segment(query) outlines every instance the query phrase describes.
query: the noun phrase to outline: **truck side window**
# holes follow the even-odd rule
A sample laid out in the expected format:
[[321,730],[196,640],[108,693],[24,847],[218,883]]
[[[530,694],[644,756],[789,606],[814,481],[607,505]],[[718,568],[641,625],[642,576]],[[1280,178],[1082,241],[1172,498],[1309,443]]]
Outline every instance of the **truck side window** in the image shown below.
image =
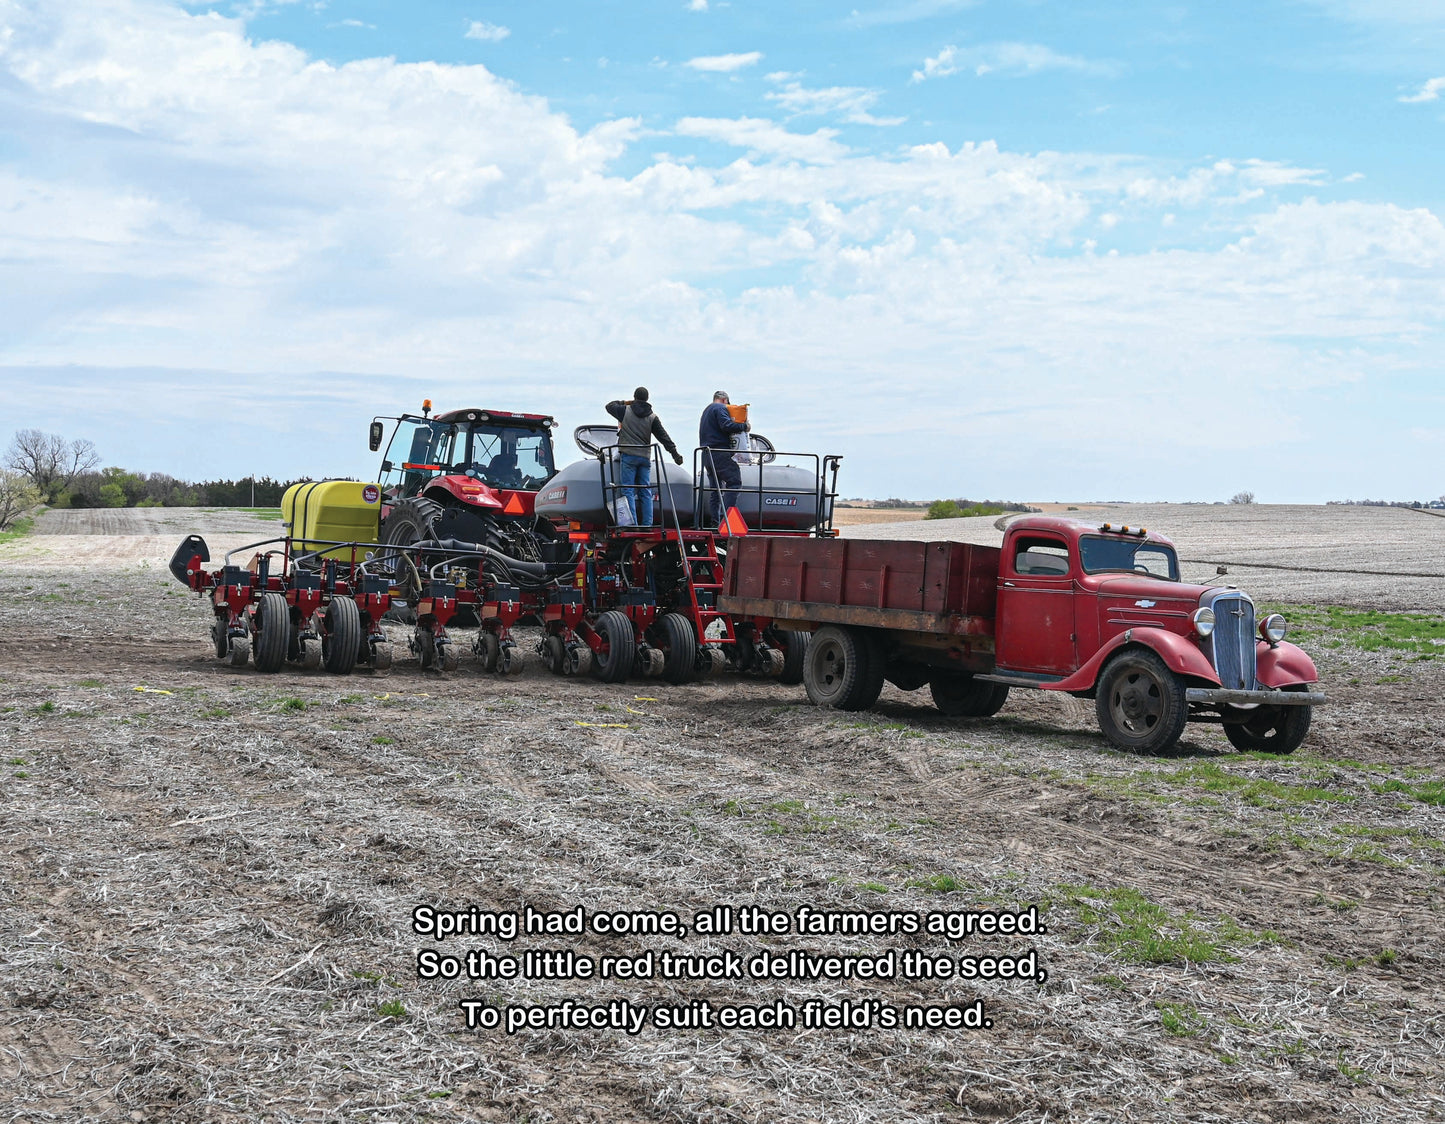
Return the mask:
[[1069,572],[1069,557],[1067,545],[1053,538],[1021,537],[1015,542],[1014,571],[1020,575],[1062,576]]

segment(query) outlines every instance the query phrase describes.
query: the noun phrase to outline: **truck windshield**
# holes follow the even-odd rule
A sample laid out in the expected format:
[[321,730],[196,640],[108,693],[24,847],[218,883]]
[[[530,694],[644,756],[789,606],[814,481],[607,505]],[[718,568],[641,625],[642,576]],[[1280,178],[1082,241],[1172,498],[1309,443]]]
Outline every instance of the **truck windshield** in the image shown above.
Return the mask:
[[1179,575],[1177,558],[1173,549],[1158,543],[1101,536],[1085,536],[1080,539],[1080,555],[1083,568],[1086,573],[1119,571],[1145,574],[1166,580],[1179,581]]

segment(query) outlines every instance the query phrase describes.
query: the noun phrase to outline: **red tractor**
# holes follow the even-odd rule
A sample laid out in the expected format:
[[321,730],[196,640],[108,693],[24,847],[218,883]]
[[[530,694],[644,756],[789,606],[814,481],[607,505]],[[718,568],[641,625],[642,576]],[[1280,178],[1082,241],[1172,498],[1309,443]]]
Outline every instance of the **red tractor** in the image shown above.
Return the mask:
[[[556,473],[551,432],[557,424],[550,416],[479,409],[461,409],[430,416],[431,401],[424,401],[422,416],[404,414],[395,418],[373,418],[370,429],[370,449],[380,450],[387,420],[397,422],[380,467],[379,481],[382,493],[381,542],[405,547],[423,540],[451,540],[479,544],[516,559],[531,562],[555,562],[569,551],[564,537],[558,534],[550,521],[536,518],[534,508],[537,491]],[[560,553],[548,549],[553,543],[560,543]]]

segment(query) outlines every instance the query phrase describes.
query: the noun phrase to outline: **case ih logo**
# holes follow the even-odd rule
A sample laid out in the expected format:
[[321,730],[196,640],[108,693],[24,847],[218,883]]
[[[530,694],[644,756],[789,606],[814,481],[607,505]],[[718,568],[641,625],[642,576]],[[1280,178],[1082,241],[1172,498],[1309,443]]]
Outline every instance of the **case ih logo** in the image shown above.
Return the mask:
[[375,485],[367,485],[363,490],[362,497],[364,501],[369,504],[378,502],[380,495],[379,488]]
[[567,486],[560,486],[548,490],[542,494],[540,498],[543,503],[565,503],[567,496]]
[[797,497],[791,496],[787,497],[767,497],[763,500],[766,506],[797,506]]

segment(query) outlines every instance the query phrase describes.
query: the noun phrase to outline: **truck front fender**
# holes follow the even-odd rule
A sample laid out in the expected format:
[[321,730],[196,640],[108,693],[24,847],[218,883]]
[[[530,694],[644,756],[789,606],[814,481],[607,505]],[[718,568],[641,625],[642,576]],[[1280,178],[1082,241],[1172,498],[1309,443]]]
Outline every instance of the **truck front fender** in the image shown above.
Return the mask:
[[1103,666],[1112,655],[1122,648],[1135,645],[1146,647],[1158,654],[1170,669],[1179,675],[1217,685],[1219,681],[1217,674],[1204,653],[1188,638],[1164,629],[1149,627],[1133,627],[1117,635],[1104,645],[1075,673],[1060,681],[1040,685],[1041,689],[1070,692],[1088,691],[1094,687]]
[[1257,679],[1261,685],[1272,688],[1279,688],[1318,681],[1318,673],[1310,657],[1302,649],[1285,641],[1272,648],[1264,640],[1257,644]]

